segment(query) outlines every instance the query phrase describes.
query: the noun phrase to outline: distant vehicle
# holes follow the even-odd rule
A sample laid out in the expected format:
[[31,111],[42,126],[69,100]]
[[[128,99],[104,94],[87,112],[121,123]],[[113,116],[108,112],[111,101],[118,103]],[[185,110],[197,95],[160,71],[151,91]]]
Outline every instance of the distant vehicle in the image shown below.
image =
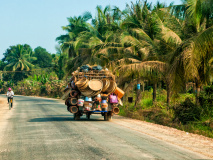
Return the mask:
[[87,119],[90,119],[90,114],[100,114],[103,116],[105,121],[111,120],[113,115],[119,113],[119,105],[122,105],[121,98],[123,97],[124,93],[117,85],[115,81],[115,77],[108,69],[104,69],[100,66],[96,66],[90,67],[89,65],[85,65],[78,70],[72,73],[72,77],[69,82],[66,89],[64,90],[65,94],[61,98],[65,100],[65,105],[67,105],[67,110],[74,114],[74,119],[77,120],[82,116],[86,114]]

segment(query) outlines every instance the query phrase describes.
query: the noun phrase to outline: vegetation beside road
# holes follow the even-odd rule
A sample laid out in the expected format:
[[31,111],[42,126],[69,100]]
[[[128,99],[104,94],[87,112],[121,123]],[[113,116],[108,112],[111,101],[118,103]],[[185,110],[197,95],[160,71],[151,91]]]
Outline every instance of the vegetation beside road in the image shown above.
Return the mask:
[[[125,101],[124,106],[120,107],[121,111],[120,110],[120,115],[128,117],[135,119],[146,121],[171,127],[179,129],[188,132],[203,135],[208,137],[213,138],[213,109],[212,105],[213,89],[213,85],[209,85],[211,86],[206,86],[199,97],[201,105],[196,105],[195,100],[195,93],[191,93],[192,90],[188,90],[188,93],[181,93],[177,95],[172,95],[172,100],[170,106],[167,105],[166,100],[166,93],[165,89],[157,89],[157,100],[153,104],[152,97],[152,89],[142,92],[140,101],[136,106],[134,100],[132,104],[126,100]],[[129,96],[134,96],[135,92],[132,92]]]
[[[0,84],[1,92],[5,93],[8,87],[12,87],[16,94],[45,96],[54,97],[59,97],[63,94],[63,90],[72,71],[85,64],[104,66],[115,73],[117,77],[119,87],[125,90],[127,96],[134,98],[134,103],[128,103],[126,98],[124,98],[124,106],[121,110],[121,115],[170,126],[196,133],[212,137],[212,104],[213,62],[213,0],[184,0],[183,4],[177,5],[172,4],[168,5],[158,2],[155,6],[146,1],[139,1],[135,3],[127,4],[126,9],[122,11],[117,7],[113,7],[107,6],[103,8],[97,5],[95,18],[88,11],[80,16],[67,18],[69,24],[62,27],[66,34],[57,37],[58,45],[56,48],[56,53],[49,53],[46,49],[39,46],[33,49],[27,44],[10,46],[4,53],[4,57],[0,63],[1,77]],[[194,85],[192,91],[187,91],[187,85],[190,83]],[[140,84],[144,90],[135,90],[136,84]]]

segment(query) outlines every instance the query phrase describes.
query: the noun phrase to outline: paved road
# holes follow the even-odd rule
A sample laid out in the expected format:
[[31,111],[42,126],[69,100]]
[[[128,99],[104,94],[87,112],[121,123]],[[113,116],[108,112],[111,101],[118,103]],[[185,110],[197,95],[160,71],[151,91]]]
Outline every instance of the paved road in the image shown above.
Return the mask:
[[92,115],[91,120],[87,121],[85,116],[79,121],[73,121],[73,115],[66,111],[66,106],[58,101],[47,99],[32,97],[17,96],[15,99],[15,107],[10,112],[11,116],[7,119],[7,126],[3,131],[0,138],[0,159],[9,160],[30,160],[34,159],[41,160],[53,159],[56,160],[89,159],[93,160],[110,159],[114,160],[125,159],[129,160],[136,159],[142,160],[145,159],[169,159],[173,160],[178,159],[201,159],[205,157],[177,146],[173,145],[137,131],[138,130],[132,130],[127,127],[112,122],[116,122],[116,118],[109,122],[104,121],[102,116],[96,115]]

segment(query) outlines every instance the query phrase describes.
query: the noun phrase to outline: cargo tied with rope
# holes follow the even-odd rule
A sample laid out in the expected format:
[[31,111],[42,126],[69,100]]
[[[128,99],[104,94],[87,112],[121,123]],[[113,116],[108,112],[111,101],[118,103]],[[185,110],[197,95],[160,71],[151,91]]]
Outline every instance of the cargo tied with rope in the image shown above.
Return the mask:
[[110,120],[113,114],[119,114],[119,105],[122,105],[121,99],[125,93],[117,85],[115,80],[115,76],[112,72],[107,69],[103,69],[100,65],[94,66],[84,65],[77,70],[72,73],[72,77],[68,83],[67,87],[64,91],[64,95],[62,97],[65,101],[65,105],[67,105],[68,111],[74,114],[74,119],[79,119],[83,114],[87,114],[86,115],[89,120],[91,114],[99,113],[103,115],[105,120]]

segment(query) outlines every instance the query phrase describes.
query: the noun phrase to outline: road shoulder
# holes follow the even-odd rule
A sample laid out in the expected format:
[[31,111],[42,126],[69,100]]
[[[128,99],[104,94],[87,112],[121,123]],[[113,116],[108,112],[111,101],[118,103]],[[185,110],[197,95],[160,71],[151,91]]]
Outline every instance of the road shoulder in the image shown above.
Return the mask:
[[0,144],[1,142],[4,137],[4,132],[7,127],[8,123],[8,119],[12,116],[13,112],[13,109],[9,110],[9,107],[7,103],[7,99],[5,95],[5,99],[2,95],[0,98],[0,136],[1,134],[0,139]]

